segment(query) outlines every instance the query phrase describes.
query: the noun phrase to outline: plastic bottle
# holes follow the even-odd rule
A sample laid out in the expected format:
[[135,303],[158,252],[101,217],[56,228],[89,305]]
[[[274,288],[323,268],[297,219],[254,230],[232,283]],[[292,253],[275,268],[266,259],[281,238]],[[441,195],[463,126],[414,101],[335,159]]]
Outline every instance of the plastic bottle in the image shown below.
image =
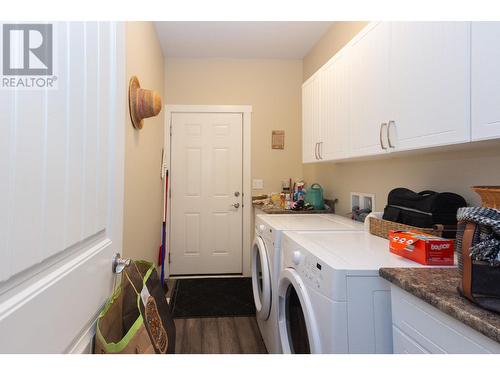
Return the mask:
[[285,208],[286,210],[290,210],[292,207],[291,194],[287,193],[286,195],[285,193]]

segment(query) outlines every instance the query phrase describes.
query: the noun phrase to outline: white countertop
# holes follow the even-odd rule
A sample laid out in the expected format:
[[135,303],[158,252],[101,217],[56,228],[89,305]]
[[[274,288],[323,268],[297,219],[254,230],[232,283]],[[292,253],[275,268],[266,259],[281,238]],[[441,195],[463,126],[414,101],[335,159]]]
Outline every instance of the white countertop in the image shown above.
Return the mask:
[[330,230],[334,231],[338,230],[359,231],[364,231],[364,227],[363,223],[357,222],[339,215],[331,214],[281,214],[279,215],[257,215],[257,218],[277,230],[289,231],[302,230],[314,230],[318,231],[323,230]]
[[428,267],[391,253],[389,250],[389,241],[385,239],[372,235],[368,232],[360,231],[291,231],[283,233],[288,238],[326,263],[334,269],[343,270],[378,270],[383,267]]

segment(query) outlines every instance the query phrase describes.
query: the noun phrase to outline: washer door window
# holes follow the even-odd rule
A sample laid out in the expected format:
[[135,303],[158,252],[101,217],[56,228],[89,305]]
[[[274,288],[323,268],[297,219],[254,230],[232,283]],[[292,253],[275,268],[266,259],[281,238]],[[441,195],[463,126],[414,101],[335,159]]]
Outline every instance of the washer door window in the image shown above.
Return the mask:
[[252,252],[252,285],[257,318],[263,320],[267,320],[270,314],[271,304],[271,290],[270,267],[265,244],[261,237],[257,236],[254,242]]
[[314,318],[311,304],[304,285],[297,272],[288,268],[282,271],[279,288],[279,329],[283,352],[300,354],[321,353],[318,332]]

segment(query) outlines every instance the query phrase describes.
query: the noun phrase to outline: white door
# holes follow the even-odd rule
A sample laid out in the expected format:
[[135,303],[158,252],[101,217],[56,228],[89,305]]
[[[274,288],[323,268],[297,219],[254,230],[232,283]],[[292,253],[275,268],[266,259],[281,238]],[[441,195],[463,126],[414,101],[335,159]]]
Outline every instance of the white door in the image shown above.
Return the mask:
[[469,92],[470,72],[470,22],[392,22],[391,27],[390,80],[390,109],[389,140],[393,149],[406,150],[466,142],[470,141],[470,96]]
[[171,119],[171,227],[170,264],[171,274],[177,275],[214,274],[242,274],[242,150],[242,113],[173,113]]
[[384,135],[387,127],[389,103],[388,92],[390,27],[388,22],[380,22],[372,25],[356,37],[348,51],[351,70],[350,78],[352,83],[351,94],[351,148],[352,156],[361,156],[379,154],[387,151],[388,147]]
[[[36,88],[0,89],[0,222],[0,353],[56,353],[88,350],[96,317],[112,290],[113,280],[111,265],[113,254],[121,250],[122,232],[123,170],[125,96],[124,75],[123,25],[112,23],[53,23],[53,71],[51,77],[57,76],[56,87],[45,89]],[[4,28],[4,39],[11,37],[11,54],[23,51],[23,43],[15,44],[23,33],[37,35],[37,43],[51,36],[25,30],[12,33]]]
[[320,79],[320,74],[317,73],[302,85],[302,120],[303,142],[303,163],[309,163],[319,160],[319,155],[318,153],[320,137],[320,120],[321,100],[320,96],[321,92]]
[[472,22],[471,41],[471,110],[472,132],[472,140],[480,140],[500,137],[500,73],[499,69],[500,63],[500,48],[498,48],[498,43],[500,39],[500,22]]
[[348,64],[348,54],[340,51],[325,67],[321,72],[321,112],[320,131],[321,137],[319,149],[320,158],[324,160],[334,160],[346,158],[349,152],[350,105],[350,84]]

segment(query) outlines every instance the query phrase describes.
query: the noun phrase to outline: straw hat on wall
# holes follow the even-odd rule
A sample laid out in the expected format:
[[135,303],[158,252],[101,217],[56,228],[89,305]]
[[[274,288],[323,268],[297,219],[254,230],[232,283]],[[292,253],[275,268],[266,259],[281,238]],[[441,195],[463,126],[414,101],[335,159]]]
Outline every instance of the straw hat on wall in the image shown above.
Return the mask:
[[158,92],[140,88],[139,80],[135,75],[130,79],[129,86],[129,110],[133,126],[137,129],[142,129],[145,118],[154,117],[160,113],[162,105],[162,99]]

